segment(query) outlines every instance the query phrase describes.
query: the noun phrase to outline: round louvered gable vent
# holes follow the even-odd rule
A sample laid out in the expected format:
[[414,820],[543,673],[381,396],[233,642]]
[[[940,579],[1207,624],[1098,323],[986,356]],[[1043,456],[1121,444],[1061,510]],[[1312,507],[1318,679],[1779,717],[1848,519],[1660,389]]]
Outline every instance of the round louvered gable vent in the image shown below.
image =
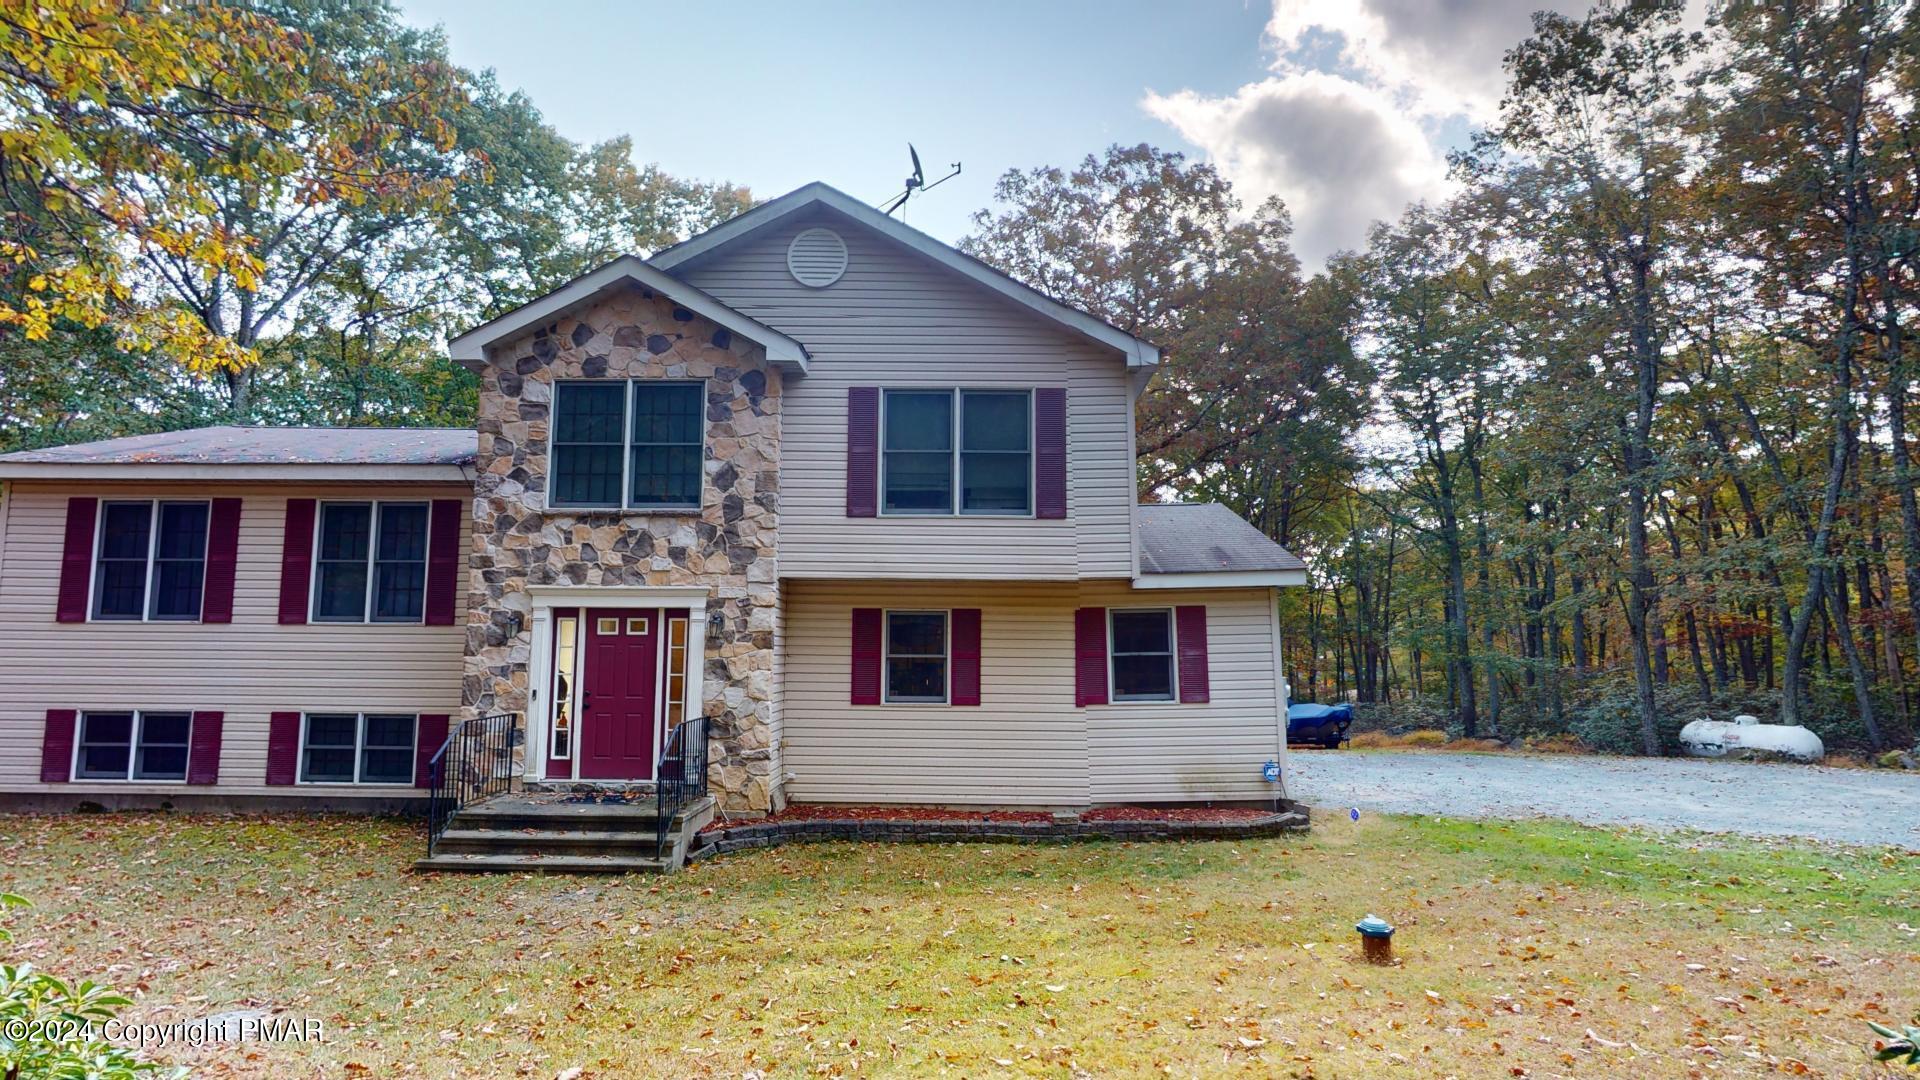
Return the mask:
[[810,228],[799,233],[790,244],[787,256],[788,268],[795,280],[809,287],[822,288],[832,285],[842,277],[847,267],[848,255],[846,245],[839,234],[827,228]]

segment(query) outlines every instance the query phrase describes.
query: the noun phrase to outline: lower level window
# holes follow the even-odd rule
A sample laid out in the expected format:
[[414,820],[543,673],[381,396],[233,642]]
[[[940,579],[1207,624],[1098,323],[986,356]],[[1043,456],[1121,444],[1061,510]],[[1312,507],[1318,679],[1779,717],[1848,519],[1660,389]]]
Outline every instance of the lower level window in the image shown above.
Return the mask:
[[414,715],[355,713],[311,713],[305,717],[301,762],[301,782],[315,783],[413,784],[417,719]]
[[77,779],[140,780],[180,781],[186,777],[191,715],[186,712],[130,711],[108,712],[87,712],[82,714],[75,774]]
[[1113,696],[1114,701],[1174,701],[1174,655],[1171,611],[1164,609],[1149,610],[1114,610],[1111,617]]
[[886,699],[889,703],[944,703],[947,699],[948,641],[948,613],[944,611],[888,611],[886,615],[885,635]]

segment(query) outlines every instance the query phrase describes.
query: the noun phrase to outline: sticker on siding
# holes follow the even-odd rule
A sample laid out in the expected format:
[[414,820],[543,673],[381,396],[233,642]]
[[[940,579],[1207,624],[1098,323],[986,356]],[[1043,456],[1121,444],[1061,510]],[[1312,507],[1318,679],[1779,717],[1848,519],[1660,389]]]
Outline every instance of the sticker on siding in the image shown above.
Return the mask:
[[646,635],[649,631],[649,619],[645,617],[627,618],[626,625],[626,632],[630,635]]
[[600,618],[596,620],[596,630],[599,635],[608,636],[617,636],[620,632],[620,619],[616,618]]

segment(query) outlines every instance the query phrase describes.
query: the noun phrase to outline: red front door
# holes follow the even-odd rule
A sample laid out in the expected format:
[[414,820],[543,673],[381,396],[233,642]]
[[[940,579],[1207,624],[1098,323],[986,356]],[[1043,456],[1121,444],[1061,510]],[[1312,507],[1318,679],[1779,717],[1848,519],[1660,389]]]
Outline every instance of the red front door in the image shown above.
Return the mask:
[[580,779],[650,780],[655,766],[656,671],[661,612],[652,610],[587,609],[586,614],[586,644],[579,775]]

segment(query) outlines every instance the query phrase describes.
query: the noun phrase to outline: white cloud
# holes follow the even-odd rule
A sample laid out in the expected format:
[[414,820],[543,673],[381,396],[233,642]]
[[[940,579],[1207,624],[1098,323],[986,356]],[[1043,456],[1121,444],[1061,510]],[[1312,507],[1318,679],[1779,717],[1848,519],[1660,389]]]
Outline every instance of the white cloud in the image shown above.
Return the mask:
[[1203,150],[1235,184],[1236,191],[1250,208],[1270,195],[1279,195],[1293,214],[1296,250],[1306,264],[1315,266],[1338,249],[1358,247],[1372,221],[1395,218],[1410,201],[1443,195],[1447,187],[1445,158],[1422,126],[1385,91],[1325,72],[1303,71],[1275,76],[1243,87],[1228,97],[1209,97],[1185,90],[1169,95],[1149,94],[1143,107]]

